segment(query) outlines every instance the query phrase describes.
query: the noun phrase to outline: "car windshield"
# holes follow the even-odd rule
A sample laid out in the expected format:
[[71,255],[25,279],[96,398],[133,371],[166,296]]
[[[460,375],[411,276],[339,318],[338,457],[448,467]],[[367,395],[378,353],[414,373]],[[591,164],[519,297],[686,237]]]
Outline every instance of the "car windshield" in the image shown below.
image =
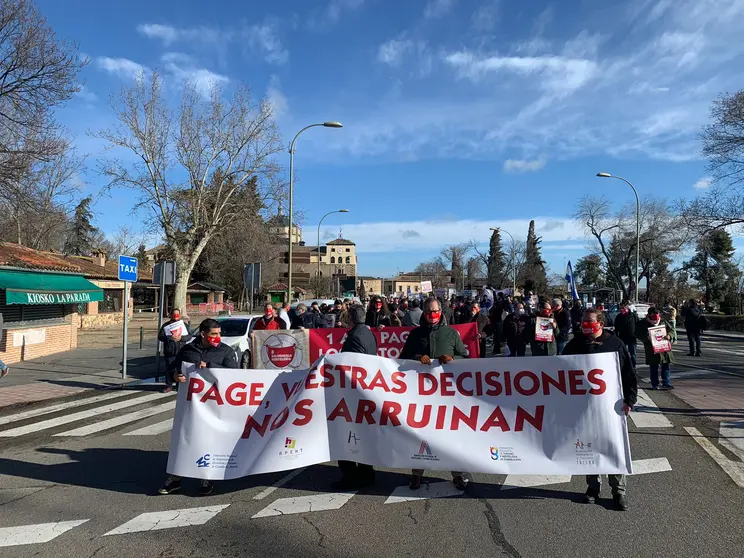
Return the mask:
[[249,319],[229,319],[220,321],[221,331],[221,337],[237,337],[244,336],[247,332],[250,321]]

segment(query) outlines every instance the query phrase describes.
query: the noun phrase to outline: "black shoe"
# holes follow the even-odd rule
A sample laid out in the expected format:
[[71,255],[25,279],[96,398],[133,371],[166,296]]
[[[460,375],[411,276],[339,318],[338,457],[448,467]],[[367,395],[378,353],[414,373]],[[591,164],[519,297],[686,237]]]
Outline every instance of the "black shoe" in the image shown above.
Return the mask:
[[207,480],[202,480],[201,485],[199,491],[199,496],[208,496],[212,494],[214,490],[214,485],[211,481]]
[[693,353],[688,353],[687,355],[688,357],[692,357],[697,356]]
[[699,357],[703,356],[702,355],[702,354],[703,353],[699,352],[694,356]]
[[628,511],[628,504],[626,496],[623,494],[615,494],[613,497],[615,508],[618,511]]
[[345,491],[358,489],[362,485],[355,479],[346,477],[342,477],[342,480],[332,482],[331,487],[335,490]]
[[375,484],[375,477],[374,472],[373,474],[360,476],[358,480],[358,486],[361,488],[372,486]]
[[173,477],[169,476],[166,480],[162,487],[158,490],[158,494],[163,495],[168,495],[178,491],[181,489],[181,480]]
[[589,487],[584,495],[583,502],[587,504],[594,504],[599,496],[599,490],[593,489]]
[[663,385],[662,388],[668,390],[673,390],[674,388],[675,387],[671,384],[665,384],[667,385]]
[[468,486],[468,480],[462,475],[458,475],[453,478],[453,483],[456,489],[463,492],[467,490]]

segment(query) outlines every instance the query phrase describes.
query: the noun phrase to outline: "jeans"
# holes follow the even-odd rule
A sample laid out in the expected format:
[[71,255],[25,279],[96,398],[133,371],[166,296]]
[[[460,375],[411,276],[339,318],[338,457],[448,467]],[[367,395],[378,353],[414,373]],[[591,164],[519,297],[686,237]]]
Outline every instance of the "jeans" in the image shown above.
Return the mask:
[[563,354],[563,351],[565,347],[568,343],[568,339],[564,340],[558,339],[557,342],[557,354],[559,355]]
[[690,355],[701,355],[701,341],[702,331],[687,331],[687,335],[690,349]]
[[658,387],[659,379],[659,366],[661,366],[661,377],[663,386],[671,386],[670,367],[670,363],[661,363],[661,365],[655,364],[650,364],[650,378],[652,387],[654,388]]
[[632,366],[635,368],[637,364],[636,355],[637,357],[636,349],[636,345],[635,341],[630,343],[625,343],[628,351],[630,355]]
[[[620,475],[610,474],[608,477],[609,484],[612,490],[612,494],[625,494],[626,490],[626,475]],[[601,475],[586,475],[586,481],[589,488],[598,492],[601,490]]]

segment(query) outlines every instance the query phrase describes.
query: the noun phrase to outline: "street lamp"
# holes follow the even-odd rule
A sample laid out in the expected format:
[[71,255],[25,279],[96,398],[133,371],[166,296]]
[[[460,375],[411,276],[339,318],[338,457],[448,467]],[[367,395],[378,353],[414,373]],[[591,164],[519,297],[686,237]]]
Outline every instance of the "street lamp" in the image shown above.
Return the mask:
[[636,259],[635,282],[635,295],[634,297],[636,305],[638,303],[639,289],[639,279],[640,257],[640,204],[638,194],[636,189],[631,182],[624,178],[607,173],[601,172],[595,176],[603,178],[614,178],[623,181],[630,186],[634,193],[636,198],[636,244]]
[[513,236],[507,231],[503,229],[499,228],[490,228],[490,231],[503,232],[510,236],[512,243],[511,258],[512,262],[513,282],[513,289],[512,296],[516,296],[516,271],[515,252],[516,242]]
[[292,262],[293,238],[293,163],[295,148],[295,144],[299,136],[305,131],[313,127],[342,128],[342,123],[335,121],[329,121],[327,122],[314,124],[307,126],[299,131],[291,142],[289,152],[290,156],[289,197],[289,210],[288,221],[289,229],[288,252],[288,283],[287,281],[288,302],[292,301]]
[[[342,209],[338,210],[332,211],[324,215],[320,220],[318,226],[318,244],[317,242],[318,255],[317,276],[319,281],[320,275],[320,263],[321,259],[320,254],[320,231],[321,225],[324,219],[328,216],[335,213],[347,213],[351,210],[347,209]],[[317,292],[316,295],[320,295]]]

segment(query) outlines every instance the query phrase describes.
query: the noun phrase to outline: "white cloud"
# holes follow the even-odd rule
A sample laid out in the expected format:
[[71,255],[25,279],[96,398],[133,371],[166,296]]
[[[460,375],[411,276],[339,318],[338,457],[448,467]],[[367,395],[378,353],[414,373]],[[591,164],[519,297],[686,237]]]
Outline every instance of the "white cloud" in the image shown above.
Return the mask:
[[536,74],[543,78],[541,85],[545,88],[559,90],[572,90],[581,87],[592,77],[596,69],[596,63],[591,60],[558,56],[519,57],[515,56],[480,56],[466,50],[445,55],[444,61],[457,70],[459,76],[467,78],[475,82],[482,80],[487,74],[505,71],[533,79]]
[[179,30],[169,25],[147,23],[138,25],[137,30],[142,34],[150,38],[158,39],[162,40],[165,46],[169,46],[177,40],[181,34]]
[[506,172],[514,172],[518,173],[527,172],[533,172],[543,169],[547,162],[547,159],[541,157],[541,158],[534,160],[517,160],[509,159],[505,161],[503,167]]
[[98,67],[107,72],[126,80],[133,80],[150,73],[152,71],[145,66],[128,59],[124,58],[98,57],[96,60]]
[[266,95],[270,104],[272,105],[275,119],[279,119],[287,115],[289,110],[288,101],[281,89],[281,84],[279,78],[273,74],[270,79],[269,83],[267,87]]
[[[526,239],[530,219],[514,219],[495,221],[433,219],[430,221],[405,221],[344,224],[343,229],[344,237],[355,242],[359,253],[390,252],[401,250],[415,250],[440,249],[446,246],[473,240],[484,245],[489,241],[492,227],[499,227],[510,232],[518,242]],[[556,242],[576,244],[585,240],[583,230],[569,217],[535,217],[537,234],[542,237],[544,247]],[[337,237],[338,226],[324,225],[320,228],[324,237]],[[542,227],[557,220],[564,221],[564,227]],[[419,234],[401,234],[401,231],[414,231]]]
[[283,47],[282,43],[277,34],[278,26],[273,23],[265,22],[259,25],[253,25],[247,28],[245,32],[248,41],[251,47],[262,54],[267,63],[281,65],[287,61],[289,57],[288,51]]
[[694,188],[698,190],[707,190],[711,186],[713,181],[710,177],[705,177],[700,179],[693,185],[693,189]]
[[391,39],[381,45],[378,50],[377,60],[390,66],[397,66],[401,63],[402,59],[406,52],[413,48],[413,42],[409,40],[405,40]]
[[480,31],[491,31],[497,22],[499,14],[499,8],[500,0],[490,0],[483,3],[473,14],[471,20],[474,28]]
[[449,13],[456,3],[456,0],[429,0],[424,10],[424,18],[429,19],[439,18]]
[[94,93],[89,90],[85,85],[80,85],[80,90],[74,94],[75,97],[89,104],[93,104],[98,100],[98,96]]
[[351,12],[363,6],[364,0],[331,0],[325,12],[327,18],[333,23],[337,22],[343,14],[345,12]]
[[222,87],[229,83],[229,78],[206,69],[199,66],[193,57],[182,53],[171,52],[163,55],[161,59],[164,65],[164,68],[169,75],[178,82],[188,82],[192,83],[199,94],[204,97],[208,97],[215,86]]

